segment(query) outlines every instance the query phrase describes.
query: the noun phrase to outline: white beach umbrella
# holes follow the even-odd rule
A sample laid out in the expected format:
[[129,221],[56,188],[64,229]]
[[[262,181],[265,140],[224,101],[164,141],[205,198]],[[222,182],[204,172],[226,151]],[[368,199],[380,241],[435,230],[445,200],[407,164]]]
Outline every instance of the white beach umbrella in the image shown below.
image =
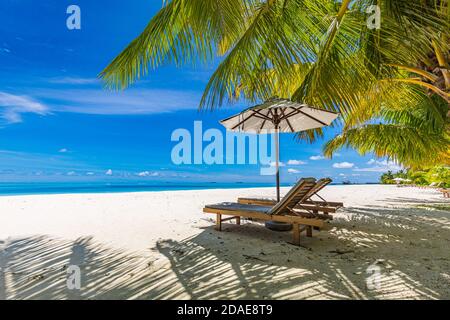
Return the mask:
[[409,182],[413,181],[409,179],[405,179],[400,177],[397,177],[392,180],[396,181],[396,183],[405,182]]
[[303,103],[294,102],[286,99],[272,98],[261,104],[247,109],[238,114],[225,119],[219,122],[230,131],[253,133],[266,133],[269,131],[275,131],[276,167],[277,201],[281,200],[280,199],[279,162],[279,132],[290,133],[294,133],[322,127],[330,125],[338,116],[338,113],[316,108]]

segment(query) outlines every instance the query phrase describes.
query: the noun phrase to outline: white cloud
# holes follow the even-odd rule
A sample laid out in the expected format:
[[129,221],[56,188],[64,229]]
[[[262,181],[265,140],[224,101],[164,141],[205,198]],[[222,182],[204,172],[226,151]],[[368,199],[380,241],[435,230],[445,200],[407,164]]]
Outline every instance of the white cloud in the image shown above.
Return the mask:
[[372,167],[362,168],[355,168],[354,171],[367,172],[381,172],[394,171],[398,171],[404,169],[402,166],[393,161],[383,160],[378,160],[372,159],[367,162],[368,165],[373,165]]
[[339,176],[345,177],[346,175],[342,173],[340,173]]
[[96,174],[93,172],[87,172],[86,175],[88,176],[92,176]]
[[293,174],[301,173],[299,172],[301,171],[294,169],[290,168],[286,171],[288,171],[288,173]]
[[158,172],[154,172],[145,171],[137,173],[138,176],[141,177],[154,177],[159,176],[159,173]]
[[327,158],[321,155],[316,155],[318,156],[312,156],[308,159],[315,161],[319,160],[323,160]]
[[[181,110],[196,110],[201,96],[201,92],[180,90],[137,88],[116,92],[118,91],[103,90],[96,79],[85,78],[64,77],[66,78],[54,78],[47,80],[55,84],[53,88],[34,88],[25,95],[16,95],[0,91],[0,117],[11,123],[22,122],[22,113],[33,113],[44,115],[54,112],[66,112],[88,114],[111,115],[138,115],[166,113]],[[90,85],[85,87],[72,87],[75,85]],[[47,101],[45,105],[38,101]]]
[[68,149],[64,148],[61,149],[57,152],[62,153],[67,153],[68,151]]
[[4,118],[8,123],[17,123],[22,121],[22,113],[33,113],[43,115],[48,113],[48,107],[36,101],[29,97],[25,96],[21,96],[15,95],[0,91],[0,110],[0,117]]
[[0,150],[0,172],[6,170],[13,170],[27,174],[34,172],[41,171],[43,175],[53,175],[59,172],[61,176],[65,176],[68,172],[72,171],[79,172],[92,171],[95,169],[90,166],[86,166],[86,164],[72,159],[68,159],[65,157],[54,157],[47,153],[40,154],[40,153],[19,152],[6,150]]
[[111,169],[109,169],[104,173],[107,175],[111,176],[113,173]]
[[95,78],[89,78],[69,77],[60,77],[58,78],[53,78],[49,80],[50,83],[61,84],[84,85],[87,84],[94,84],[99,82],[99,80]]
[[334,167],[332,168],[347,169],[352,168],[354,167],[354,163],[346,162],[342,162],[338,163],[334,163],[332,166]]
[[201,93],[193,91],[170,90],[164,89],[147,89],[137,88],[124,91],[112,91],[88,87],[89,88],[74,88],[40,89],[34,89],[33,96],[42,99],[55,101],[49,108],[54,111],[90,114],[111,115],[122,115],[131,114],[136,115],[166,113],[181,110],[192,110],[197,109]]
[[69,176],[73,176],[77,174],[73,171],[71,171],[66,174]]
[[306,164],[306,162],[301,160],[290,160],[286,163],[289,165],[302,165]]

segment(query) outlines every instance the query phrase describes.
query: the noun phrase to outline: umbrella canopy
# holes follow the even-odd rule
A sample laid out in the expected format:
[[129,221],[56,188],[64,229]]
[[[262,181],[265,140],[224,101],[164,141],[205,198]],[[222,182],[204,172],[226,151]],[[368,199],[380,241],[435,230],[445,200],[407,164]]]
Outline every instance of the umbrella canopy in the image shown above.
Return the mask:
[[410,182],[413,180],[401,178],[399,177],[395,177],[397,178],[391,179],[393,180],[397,182],[397,183],[400,182]]
[[276,164],[277,200],[280,201],[279,164],[279,132],[293,133],[328,126],[338,117],[338,113],[316,108],[303,103],[294,102],[286,99],[274,98],[268,100],[262,104],[246,109],[240,113],[220,121],[221,124],[231,131],[254,133],[267,133],[267,131],[274,130],[275,134]]
[[294,102],[289,100],[276,98],[268,100],[262,104],[246,109],[240,113],[223,120],[219,122],[229,130],[234,131],[260,133],[269,130],[277,130],[281,132],[293,133],[318,128],[329,125],[338,117],[338,113],[312,107],[306,104]]

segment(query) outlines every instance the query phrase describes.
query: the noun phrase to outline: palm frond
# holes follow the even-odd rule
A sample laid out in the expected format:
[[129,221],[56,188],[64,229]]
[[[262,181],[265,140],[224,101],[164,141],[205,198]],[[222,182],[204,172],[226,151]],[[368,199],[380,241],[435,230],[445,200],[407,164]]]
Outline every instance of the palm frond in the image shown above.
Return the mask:
[[163,8],[154,16],[141,34],[134,40],[101,72],[100,76],[108,87],[123,89],[127,87],[142,76],[146,75],[150,69],[154,69],[164,64],[173,63],[180,65],[202,61],[207,61],[213,58],[215,54],[215,46],[226,38],[231,39],[237,38],[245,27],[249,8],[259,1],[223,0],[172,0],[165,2]]
[[426,166],[442,163],[444,154],[447,153],[450,146],[450,139],[439,133],[431,133],[428,131],[397,124],[368,124],[360,127],[347,130],[325,144],[324,149],[324,154],[330,157],[336,151],[345,147],[351,147],[363,155],[371,153],[378,157],[387,157],[405,165],[414,167],[419,165]]
[[413,167],[432,165],[446,163],[450,146],[450,137],[449,133],[450,123],[446,116],[447,104],[437,97],[431,98],[423,94],[421,102],[412,108],[408,104],[394,107],[382,105],[378,111],[366,117],[368,122],[357,122],[363,120],[366,116],[356,116],[358,120],[351,119],[351,115],[346,120],[354,124],[344,128],[343,132],[327,143],[324,148],[324,155],[330,156],[339,149],[351,147],[361,154],[373,153],[376,157],[389,157],[405,165]]

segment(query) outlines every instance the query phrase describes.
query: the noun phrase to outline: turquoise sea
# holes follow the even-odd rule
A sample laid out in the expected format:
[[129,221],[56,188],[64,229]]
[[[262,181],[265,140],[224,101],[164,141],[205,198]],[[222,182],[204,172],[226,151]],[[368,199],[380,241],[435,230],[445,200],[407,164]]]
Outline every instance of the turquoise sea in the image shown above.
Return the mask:
[[[22,195],[45,194],[91,193],[132,192],[161,191],[190,190],[215,189],[269,187],[274,187],[274,184],[250,183],[225,183],[203,182],[192,183],[166,182],[155,182],[147,183],[125,182],[73,182],[70,183],[66,182],[19,182],[21,183],[0,182],[0,195]],[[284,185],[289,187],[289,184]]]
[[[46,194],[90,193],[107,193],[161,191],[190,190],[217,189],[244,188],[271,187],[275,187],[275,183],[249,183],[245,182],[227,183],[203,182],[145,182],[66,182],[0,182],[0,196],[9,195],[23,195]],[[286,183],[280,185],[287,187],[292,186],[292,184]]]

